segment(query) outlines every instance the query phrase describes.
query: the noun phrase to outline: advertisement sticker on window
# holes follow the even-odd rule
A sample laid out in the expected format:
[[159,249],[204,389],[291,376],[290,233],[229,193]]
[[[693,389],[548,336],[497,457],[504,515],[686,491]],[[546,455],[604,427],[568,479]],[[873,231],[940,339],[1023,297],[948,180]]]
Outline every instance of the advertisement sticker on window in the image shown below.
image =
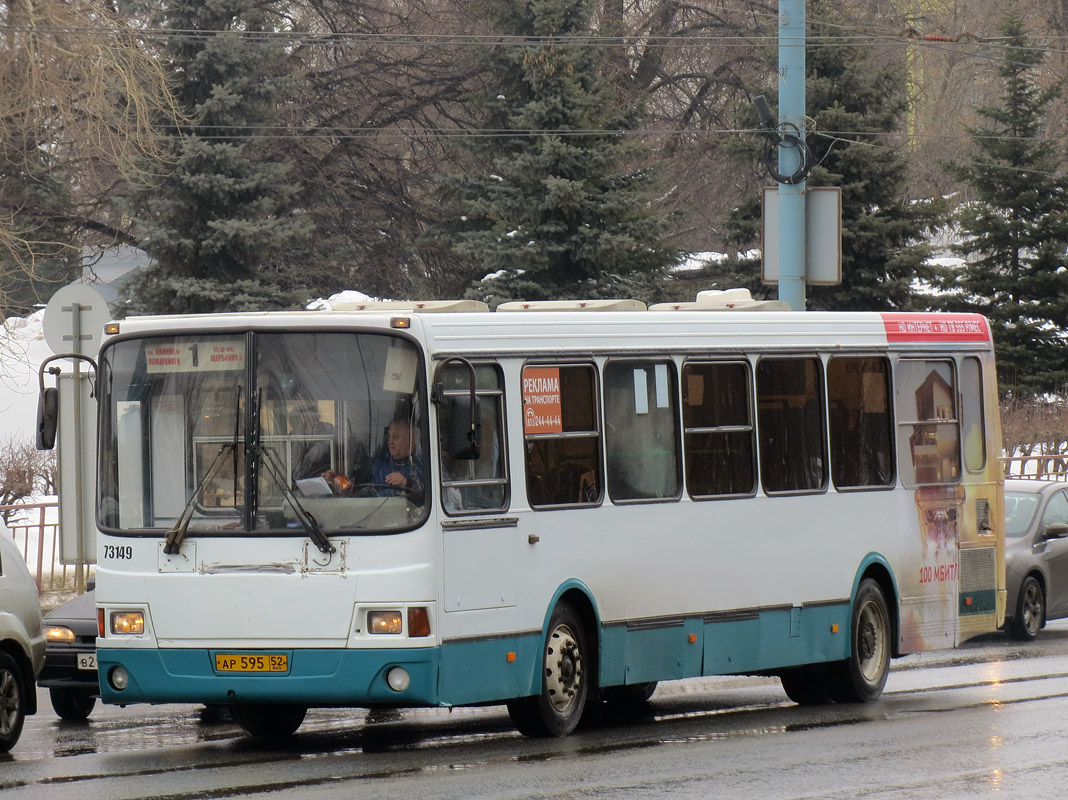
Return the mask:
[[524,370],[522,384],[524,415],[524,434],[562,433],[560,381],[560,369],[553,367],[529,367]]

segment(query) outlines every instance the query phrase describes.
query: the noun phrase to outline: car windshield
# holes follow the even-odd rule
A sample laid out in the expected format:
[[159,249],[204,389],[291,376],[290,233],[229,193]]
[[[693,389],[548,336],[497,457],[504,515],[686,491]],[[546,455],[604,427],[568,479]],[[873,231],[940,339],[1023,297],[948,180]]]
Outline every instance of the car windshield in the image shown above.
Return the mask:
[[1006,535],[1010,537],[1020,537],[1030,528],[1039,504],[1039,494],[1031,492],[1005,492],[1006,520]]
[[425,516],[427,505],[423,488],[427,442],[423,375],[418,349],[397,336],[356,332],[237,332],[134,339],[118,342],[102,355],[104,422],[100,490],[100,518],[104,529],[234,535],[239,532],[280,531],[322,539],[322,531],[384,532],[412,527]]

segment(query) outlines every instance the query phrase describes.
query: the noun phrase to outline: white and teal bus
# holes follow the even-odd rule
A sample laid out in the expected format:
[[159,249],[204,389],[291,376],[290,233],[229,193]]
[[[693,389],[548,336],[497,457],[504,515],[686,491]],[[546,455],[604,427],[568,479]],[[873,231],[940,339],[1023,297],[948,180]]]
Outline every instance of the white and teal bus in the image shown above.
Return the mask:
[[632,300],[509,304],[493,312],[472,302],[370,303],[320,311],[130,318],[109,325],[99,356],[97,643],[102,698],[112,704],[187,702],[230,705],[249,734],[274,737],[296,731],[309,707],[441,707],[504,703],[518,729],[530,735],[567,735],[596,702],[642,702],[660,681],[729,674],[778,675],[788,696],[800,703],[869,701],[881,694],[893,656],[951,646],[1001,627],[1006,609],[999,421],[992,342],[986,319],[971,315],[791,312],[720,298],[647,309]]

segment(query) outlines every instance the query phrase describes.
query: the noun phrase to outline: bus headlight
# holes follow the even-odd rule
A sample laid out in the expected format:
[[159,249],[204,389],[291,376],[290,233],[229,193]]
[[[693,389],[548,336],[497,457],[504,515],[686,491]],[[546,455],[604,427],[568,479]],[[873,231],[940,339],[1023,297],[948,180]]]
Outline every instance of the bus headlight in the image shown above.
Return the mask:
[[144,618],[144,613],[140,611],[124,611],[120,612],[112,612],[110,616],[110,630],[112,634],[119,635],[138,635],[143,634],[145,629]]
[[379,610],[368,611],[367,618],[367,624],[368,632],[372,634],[401,634],[403,630],[402,621],[402,616],[400,611],[394,610],[385,611]]

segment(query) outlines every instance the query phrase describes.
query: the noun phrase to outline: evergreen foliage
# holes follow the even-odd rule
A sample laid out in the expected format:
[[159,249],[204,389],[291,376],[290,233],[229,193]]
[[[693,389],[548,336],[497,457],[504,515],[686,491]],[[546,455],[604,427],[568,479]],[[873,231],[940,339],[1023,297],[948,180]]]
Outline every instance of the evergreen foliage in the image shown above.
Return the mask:
[[[129,205],[139,245],[156,260],[147,278],[133,284],[133,306],[156,312],[221,310],[232,306],[225,293],[239,295],[254,285],[267,265],[299,246],[309,227],[303,219],[292,215],[288,205],[300,188],[289,181],[290,164],[273,160],[263,135],[277,120],[277,107],[284,80],[281,76],[282,45],[250,34],[271,30],[281,3],[252,0],[164,0],[158,21],[171,32],[167,48],[174,74],[176,97],[192,124],[171,134],[169,171],[135,192]],[[187,296],[145,294],[152,287],[184,286]],[[260,287],[268,297],[270,287]]]
[[[946,206],[941,200],[910,202],[906,187],[907,158],[887,145],[885,135],[896,131],[906,110],[903,74],[898,68],[874,66],[867,50],[842,40],[842,28],[833,24],[833,15],[825,2],[811,3],[809,41],[806,57],[807,142],[815,165],[807,179],[807,187],[840,187],[842,191],[842,284],[835,286],[808,286],[806,306],[810,309],[855,310],[906,310],[925,303],[917,294],[916,279],[930,279],[932,272],[924,263],[930,252],[923,240],[942,219]],[[728,223],[729,244],[740,250],[758,246],[761,214],[760,200],[757,196],[735,209]],[[759,260],[741,258],[728,265],[727,283],[752,289],[755,296],[773,297],[776,288],[760,286]],[[755,158],[761,143],[756,141],[741,150],[745,158]]]
[[68,210],[72,201],[67,187],[50,172],[48,152],[32,140],[0,140],[0,212],[11,233],[0,249],[0,322],[7,316],[24,316],[34,311],[36,305],[46,301],[58,288],[81,276],[81,249],[66,222]]
[[1060,90],[1039,88],[1036,73],[1044,58],[1042,49],[1032,47],[1019,13],[1009,12],[999,28],[1006,50],[997,72],[1003,87],[1000,105],[981,107],[978,111],[985,123],[970,130],[973,152],[970,160],[948,165],[952,172],[970,187],[975,200],[960,207],[956,218],[962,235],[956,250],[968,260],[964,267],[943,276],[944,308],[982,313],[990,319],[994,336],[1001,392],[1021,397],[1051,392],[1063,392],[1068,373],[1068,180],[1063,173],[1055,140],[1044,136],[1046,111]]
[[[484,103],[484,136],[473,138],[471,146],[482,167],[444,180],[443,186],[455,223],[440,230],[475,282],[468,295],[494,303],[510,299],[649,295],[656,280],[676,256],[662,241],[669,219],[652,208],[652,173],[633,166],[641,156],[625,135],[640,120],[639,108],[618,109],[601,74],[601,52],[593,43],[566,41],[571,36],[590,37],[590,11],[586,0],[485,0],[485,13],[501,35],[532,38],[529,46],[504,46],[489,53],[485,62],[490,84]],[[486,273],[496,273],[495,279],[477,282]]]

